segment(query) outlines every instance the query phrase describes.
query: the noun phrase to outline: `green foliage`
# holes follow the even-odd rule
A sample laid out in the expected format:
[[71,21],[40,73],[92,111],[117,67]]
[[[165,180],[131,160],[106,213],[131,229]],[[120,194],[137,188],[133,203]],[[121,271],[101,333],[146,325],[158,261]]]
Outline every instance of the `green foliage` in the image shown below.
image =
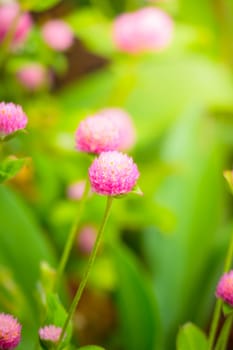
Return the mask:
[[61,1],[62,0],[46,0],[42,1],[38,0],[21,0],[19,1],[23,9],[30,11],[43,11],[48,9],[52,7]]
[[194,325],[190,323],[189,323],[187,324],[186,324],[182,327],[181,328],[178,334],[177,343],[177,350],[207,350],[208,348],[208,344],[207,339],[205,335],[199,328]]
[[4,159],[0,165],[0,183],[1,183],[10,179],[16,175],[26,163],[27,159],[25,158],[18,159],[14,157],[9,157],[5,159]]

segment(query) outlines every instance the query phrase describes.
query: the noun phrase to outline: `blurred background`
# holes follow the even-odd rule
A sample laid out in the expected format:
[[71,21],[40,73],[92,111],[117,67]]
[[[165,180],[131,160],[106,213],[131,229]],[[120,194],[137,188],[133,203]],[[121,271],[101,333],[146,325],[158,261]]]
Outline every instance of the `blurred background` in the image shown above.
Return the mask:
[[[21,43],[12,35],[2,40],[1,27],[6,15],[0,11],[0,100],[21,104],[28,117],[27,132],[3,144],[0,157],[8,155],[27,158],[26,164],[18,174],[0,186],[0,310],[15,314],[23,324],[23,340],[18,350],[32,349],[36,339],[40,319],[36,301],[40,262],[45,261],[56,267],[70,227],[79,209],[79,196],[70,194],[70,185],[85,180],[90,162],[87,156],[75,150],[75,131],[81,119],[106,107],[123,108],[132,118],[137,134],[136,143],[129,152],[137,163],[141,174],[139,181],[144,197],[129,196],[115,201],[102,246],[87,288],[75,315],[73,343],[78,345],[95,344],[110,350],[172,350],[176,348],[175,339],[180,326],[190,320],[208,332],[215,299],[215,287],[223,267],[224,258],[232,229],[232,197],[223,177],[223,171],[232,168],[233,124],[233,4],[231,0],[89,0],[23,0],[18,3],[24,13],[30,12],[30,29]],[[146,6],[160,8],[168,14],[174,23],[172,39],[167,47],[156,52],[133,54],[121,51],[114,43],[112,29],[116,17],[125,12],[137,10]],[[69,305],[88,259],[88,254],[104,211],[105,198],[93,194],[89,200],[67,268],[65,306]],[[64,49],[52,47],[43,40],[43,27],[51,19],[62,19],[69,27],[74,37],[70,46]],[[22,71],[29,66],[37,67],[35,72],[25,76]],[[11,2],[1,0],[2,7]]]

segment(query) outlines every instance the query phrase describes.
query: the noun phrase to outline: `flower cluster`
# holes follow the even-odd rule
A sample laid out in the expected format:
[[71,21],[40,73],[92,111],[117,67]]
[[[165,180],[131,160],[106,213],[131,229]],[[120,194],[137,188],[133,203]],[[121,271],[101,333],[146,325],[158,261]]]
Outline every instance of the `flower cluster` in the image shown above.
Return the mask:
[[15,318],[11,315],[10,314],[0,313],[0,350],[12,350],[16,347],[17,347],[20,342],[21,338],[21,326],[18,322],[16,318]]
[[226,303],[233,307],[233,270],[230,271],[230,272],[223,274],[218,283],[216,290],[216,296],[221,299]]
[[13,133],[21,129],[24,129],[27,123],[27,117],[23,111],[22,107],[21,106],[10,103],[1,102],[0,105],[0,136],[3,138],[8,135]]

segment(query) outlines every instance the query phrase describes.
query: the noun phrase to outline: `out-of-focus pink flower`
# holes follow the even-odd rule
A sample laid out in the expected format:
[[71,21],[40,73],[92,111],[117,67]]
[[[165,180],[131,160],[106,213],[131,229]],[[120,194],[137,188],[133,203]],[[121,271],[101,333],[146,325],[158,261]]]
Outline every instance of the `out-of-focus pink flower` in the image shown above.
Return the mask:
[[92,250],[96,239],[97,233],[96,227],[92,225],[87,225],[83,226],[78,234],[77,239],[77,245],[79,250],[84,254],[88,255],[90,254]]
[[116,127],[119,131],[120,137],[120,141],[119,145],[118,150],[123,151],[125,151],[131,149],[135,143],[136,135],[136,133],[134,125],[132,119],[128,113],[124,110],[120,108],[107,108],[100,111],[99,114],[103,115],[112,120],[116,126]]
[[16,318],[15,318],[11,315],[3,313],[0,313],[0,349],[3,350],[13,350],[20,343],[21,337],[21,326],[18,322]]
[[120,142],[120,136],[119,131],[116,127],[114,122],[106,116],[98,114],[91,116],[81,121],[76,131],[76,136],[75,134],[76,142],[76,148],[81,151],[85,152],[98,154],[105,151],[109,151],[113,150],[118,149]]
[[39,330],[39,337],[42,342],[48,342],[56,344],[59,340],[62,330],[62,328],[54,325],[48,325],[41,328]]
[[0,105],[0,137],[4,137],[9,134],[13,133],[20,129],[24,129],[27,123],[27,117],[23,111],[21,106],[10,103],[1,102]]
[[48,83],[49,79],[48,72],[46,68],[42,64],[38,63],[30,63],[30,64],[23,66],[17,73],[17,77],[20,83],[29,90],[37,90],[44,86]]
[[11,4],[7,4],[7,5],[0,6],[0,42],[3,41],[9,31],[14,26],[14,22],[16,19],[15,32],[14,30],[13,41],[13,46],[16,47],[24,43],[26,40],[31,29],[32,25],[32,19],[29,13],[23,13],[19,15],[19,10],[20,12],[19,6],[16,2]]
[[223,274],[218,283],[216,290],[216,297],[220,298],[221,299],[226,303],[233,307],[233,270],[230,271],[230,272]]
[[139,172],[136,164],[134,163],[132,158],[125,154],[115,151],[110,152],[104,152],[100,154],[98,158],[95,159],[89,169],[89,175],[91,186],[93,191],[101,195],[114,196],[125,194],[131,191],[136,184],[139,177]]
[[116,18],[113,24],[113,39],[115,44],[119,50],[130,53],[137,53],[151,51],[159,51],[167,47],[171,41],[173,33],[173,21],[165,12],[160,9],[153,7],[146,7],[134,12],[123,14]]
[[42,30],[42,36],[47,45],[53,49],[54,49],[58,51],[64,51],[68,49],[72,46],[74,40],[74,36],[72,31],[69,25],[62,20],[51,20],[49,21],[43,25]]
[[[68,198],[72,199],[73,200],[79,200],[81,199],[83,195],[85,190],[86,182],[85,180],[80,180],[78,181],[73,183],[69,185],[68,189],[67,190],[67,194]],[[90,192],[89,195],[91,194]]]

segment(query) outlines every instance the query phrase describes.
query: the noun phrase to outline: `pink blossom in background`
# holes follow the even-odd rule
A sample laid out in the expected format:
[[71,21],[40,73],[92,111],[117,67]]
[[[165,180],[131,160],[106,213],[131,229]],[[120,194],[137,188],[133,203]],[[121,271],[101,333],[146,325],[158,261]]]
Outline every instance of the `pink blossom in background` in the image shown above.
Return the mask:
[[173,22],[170,16],[160,9],[153,7],[146,7],[134,12],[129,13],[125,13],[116,18],[113,24],[113,39],[116,46],[119,50],[130,53],[137,53],[151,51],[159,51],[166,48],[171,42],[173,34]]
[[233,270],[230,271],[230,272],[223,274],[218,283],[216,290],[216,297],[217,297],[223,300],[223,301],[231,306],[233,306]]
[[84,254],[89,255],[91,252],[93,248],[96,238],[97,234],[97,230],[95,226],[91,225],[87,225],[83,226],[78,234],[77,239],[77,244],[79,251],[83,253]]
[[53,49],[59,51],[64,51],[68,49],[72,46],[74,40],[74,36],[72,31],[69,25],[62,20],[50,20],[43,25],[42,30],[42,36],[47,45]]
[[[13,3],[1,6],[0,7],[0,42],[3,41],[7,34],[11,28],[15,20],[19,13],[19,5],[16,3]],[[13,37],[13,46],[16,47],[24,43],[26,40],[31,29],[32,25],[32,19],[29,13],[22,13],[19,17],[16,24],[15,31]]]
[[41,328],[39,330],[39,334],[40,340],[48,342],[54,343],[56,344],[59,340],[62,330],[62,328],[54,325],[48,325]]
[[13,103],[9,103],[1,102],[0,105],[0,137],[4,137],[9,134],[13,133],[20,129],[24,129],[26,127],[27,123],[27,117],[23,111],[22,107]]
[[17,76],[19,83],[29,90],[37,90],[41,88],[42,87],[46,86],[49,80],[48,70],[42,64],[38,63],[30,63],[30,64],[23,66],[19,71],[18,69]]
[[120,136],[119,131],[116,127],[114,122],[106,116],[100,114],[96,114],[89,117],[81,121],[76,131],[75,137],[76,141],[76,149],[85,152],[98,154],[105,151],[109,151],[114,150],[118,148],[120,143]]
[[139,172],[136,164],[134,163],[132,158],[125,154],[115,151],[110,152],[104,152],[100,154],[98,158],[95,159],[89,169],[89,177],[91,185],[93,192],[103,195],[111,196],[115,196],[125,194],[131,191],[136,184],[139,177]]
[[120,137],[120,141],[119,145],[118,150],[123,151],[129,150],[130,149],[134,146],[136,137],[136,131],[134,126],[133,121],[129,114],[124,110],[120,108],[107,108],[100,111],[99,114],[103,115],[112,120],[116,126],[116,127],[119,131]]
[[11,315],[3,313],[0,313],[0,349],[3,350],[12,350],[16,347],[17,347],[20,342],[21,338],[21,326],[18,322],[16,318],[15,318]]
[[[86,182],[85,180],[80,180],[78,181],[73,183],[68,186],[67,193],[68,198],[72,199],[73,200],[80,200],[82,197],[84,193]],[[90,196],[90,193],[89,194]]]

